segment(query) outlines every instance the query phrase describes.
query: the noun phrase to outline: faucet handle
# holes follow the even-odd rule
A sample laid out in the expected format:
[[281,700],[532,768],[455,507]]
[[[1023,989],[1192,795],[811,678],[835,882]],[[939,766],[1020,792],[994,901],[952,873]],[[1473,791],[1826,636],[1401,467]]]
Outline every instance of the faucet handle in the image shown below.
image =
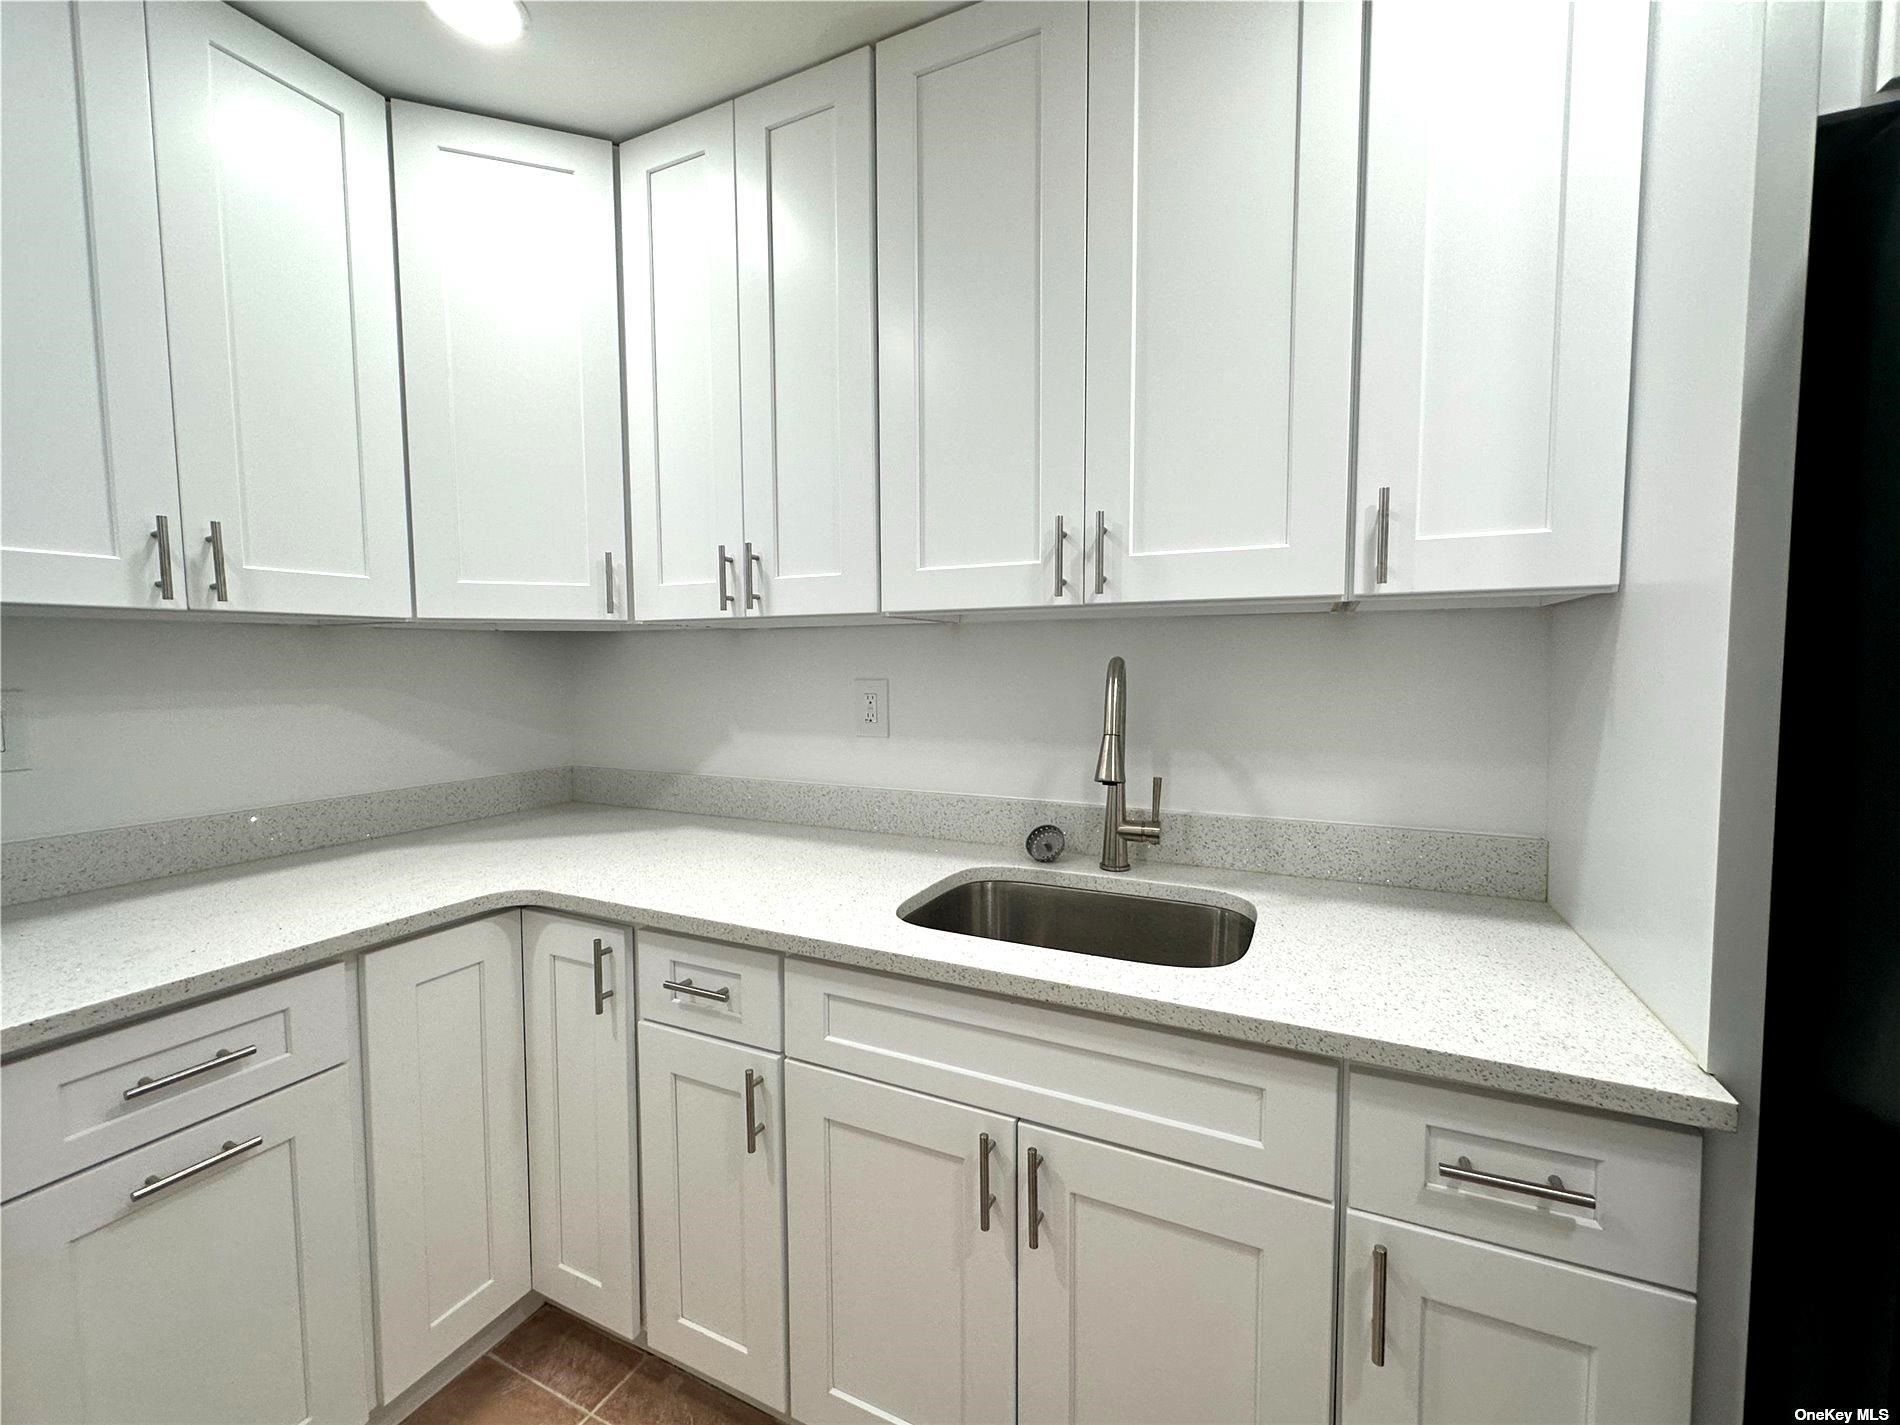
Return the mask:
[[1152,778],[1152,797],[1150,819],[1158,833],[1161,823],[1161,818],[1163,777],[1157,775]]

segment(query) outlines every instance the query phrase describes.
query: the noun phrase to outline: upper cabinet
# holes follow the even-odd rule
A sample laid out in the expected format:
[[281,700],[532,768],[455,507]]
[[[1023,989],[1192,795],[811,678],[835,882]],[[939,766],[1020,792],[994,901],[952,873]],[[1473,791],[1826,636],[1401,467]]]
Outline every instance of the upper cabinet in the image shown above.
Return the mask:
[[421,617],[607,620],[627,617],[626,511],[623,471],[612,146],[598,140],[399,101],[392,112],[417,609]]
[[8,602],[123,607],[185,607],[185,593],[142,7],[131,4],[8,4],[0,7],[0,120],[5,136],[0,194],[0,325],[6,346],[0,364],[0,457],[1,596]]
[[1649,10],[1647,5],[1609,0],[1575,5],[1377,5],[1370,18],[1354,595],[1577,592],[1614,587],[1619,582]]
[[877,473],[870,53],[861,50],[621,146],[630,461],[637,611],[641,620],[873,612],[878,608]]
[[1341,597],[1345,590],[1362,24],[1359,5],[1129,3],[1089,6],[1087,593],[1090,602]]
[[167,308],[189,598],[195,606],[284,613],[403,617],[411,612],[386,116],[380,96],[223,4],[169,3],[147,8]]
[[878,44],[877,173],[883,606],[888,610],[1064,605],[1082,602],[1085,197],[1088,102],[1088,10],[1074,3],[977,4]]

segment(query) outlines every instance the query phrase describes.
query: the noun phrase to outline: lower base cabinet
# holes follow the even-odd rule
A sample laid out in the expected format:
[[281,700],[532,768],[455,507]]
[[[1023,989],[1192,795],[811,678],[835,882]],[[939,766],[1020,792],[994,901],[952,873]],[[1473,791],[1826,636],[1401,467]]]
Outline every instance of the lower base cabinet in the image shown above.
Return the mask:
[[638,1031],[643,1246],[648,1340],[656,1350],[699,1373],[778,1412],[788,1405],[781,1055],[643,1020]]
[[1331,1204],[1027,1123],[1019,1126],[1022,1247],[1018,1277],[1019,1418],[1025,1422],[1116,1422],[1120,1425],[1179,1425],[1183,1422],[1285,1422],[1297,1425],[1328,1419],[1334,1217]]
[[785,1066],[792,1417],[803,1425],[840,1425],[844,1422],[940,1422],[944,1425],[994,1425],[1015,1418],[1016,1126],[1014,1119],[792,1061]]
[[1644,1425],[1689,1419],[1695,1300],[1682,1294],[1353,1210],[1348,1215],[1343,1299],[1341,1425],[1420,1425],[1429,1421],[1456,1421],[1466,1425]]
[[357,1104],[345,1069],[336,1067],[9,1203],[0,1214],[6,1365],[0,1384],[0,1415],[9,1421],[223,1425],[353,1425],[367,1417],[369,1380],[360,1268],[362,1249],[352,1124]]

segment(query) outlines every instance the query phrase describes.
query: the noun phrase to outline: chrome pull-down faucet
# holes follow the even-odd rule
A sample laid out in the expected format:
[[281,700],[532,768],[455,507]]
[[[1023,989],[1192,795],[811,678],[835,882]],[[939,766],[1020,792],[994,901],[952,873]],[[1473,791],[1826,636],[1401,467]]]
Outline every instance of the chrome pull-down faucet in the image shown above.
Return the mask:
[[1128,844],[1133,841],[1159,842],[1161,834],[1162,777],[1154,776],[1152,809],[1147,813],[1130,812],[1125,805],[1125,766],[1126,676],[1124,660],[1119,655],[1109,659],[1105,694],[1104,727],[1094,779],[1106,787],[1101,870],[1116,872],[1129,870]]

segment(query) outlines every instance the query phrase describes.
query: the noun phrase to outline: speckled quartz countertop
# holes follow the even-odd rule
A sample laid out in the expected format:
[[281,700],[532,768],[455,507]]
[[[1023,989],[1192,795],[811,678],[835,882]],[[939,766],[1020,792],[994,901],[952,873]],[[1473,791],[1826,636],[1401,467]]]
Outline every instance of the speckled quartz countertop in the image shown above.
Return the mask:
[[[1073,851],[1053,869],[979,845],[654,812],[570,805],[21,906],[5,913],[0,948],[0,1052],[9,1057],[176,1003],[390,942],[484,912],[526,905],[689,933],[835,962],[1701,1128],[1732,1129],[1736,1102],[1569,927],[1544,904],[1154,864],[1112,877]],[[1250,952],[1225,968],[1169,968],[996,942],[907,925],[896,909],[938,881],[1000,866],[1015,874],[1186,898],[1245,901],[1259,922]]]

